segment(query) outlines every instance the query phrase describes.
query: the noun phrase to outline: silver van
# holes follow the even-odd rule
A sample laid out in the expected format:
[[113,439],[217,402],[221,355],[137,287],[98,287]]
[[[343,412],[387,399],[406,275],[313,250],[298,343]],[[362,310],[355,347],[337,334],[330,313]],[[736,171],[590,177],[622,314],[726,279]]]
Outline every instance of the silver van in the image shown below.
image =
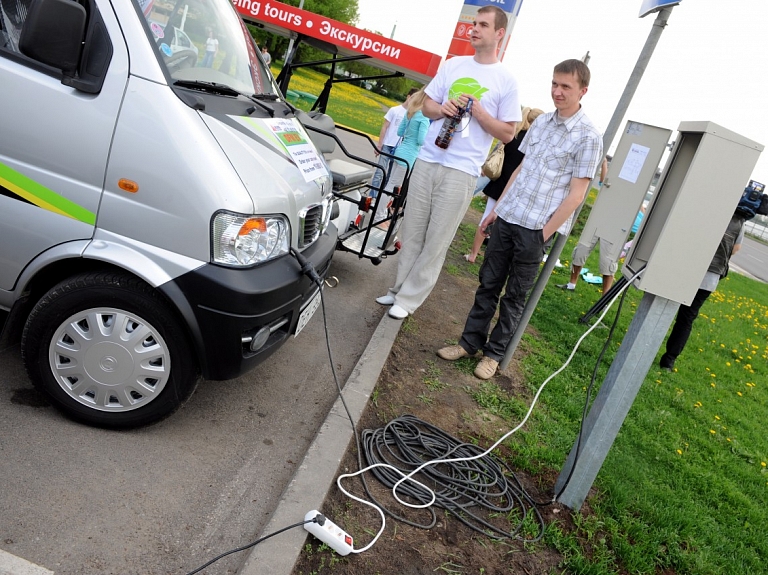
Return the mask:
[[[23,360],[32,383],[69,417],[92,425],[121,428],[150,424],[174,412],[192,393],[199,379],[229,380],[254,367],[304,327],[319,303],[318,282],[327,275],[338,232],[330,222],[332,182],[327,166],[277,88],[248,31],[228,0],[1,0],[0,5],[0,322],[4,319],[0,349],[20,341]],[[297,260],[307,259],[319,276],[311,280]]]

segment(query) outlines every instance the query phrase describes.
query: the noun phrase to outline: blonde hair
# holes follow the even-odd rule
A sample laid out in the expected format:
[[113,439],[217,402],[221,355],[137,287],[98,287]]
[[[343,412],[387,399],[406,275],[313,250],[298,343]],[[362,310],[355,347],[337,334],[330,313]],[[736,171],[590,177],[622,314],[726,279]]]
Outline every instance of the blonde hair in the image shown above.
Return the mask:
[[427,96],[423,87],[410,96],[406,105],[406,111],[408,118],[411,118],[414,114],[422,109]]
[[528,130],[535,119],[540,115],[544,113],[543,110],[537,108],[523,107],[522,112],[522,120],[518,123],[515,135],[516,137],[522,130]]

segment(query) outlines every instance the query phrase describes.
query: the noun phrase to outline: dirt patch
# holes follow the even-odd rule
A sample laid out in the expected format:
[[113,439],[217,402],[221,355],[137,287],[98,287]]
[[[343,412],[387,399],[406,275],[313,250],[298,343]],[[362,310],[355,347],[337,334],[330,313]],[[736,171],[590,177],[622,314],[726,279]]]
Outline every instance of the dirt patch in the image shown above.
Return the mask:
[[[457,342],[472,303],[477,282],[460,253],[451,252],[434,292],[417,312],[403,324],[360,423],[359,431],[378,429],[404,414],[410,414],[467,443],[477,443],[485,449],[507,430],[506,424],[477,403],[473,396],[485,384],[471,374],[477,359],[448,363],[434,355],[437,348]],[[471,529],[454,516],[437,509],[433,528],[422,529],[388,517],[385,530],[371,549],[358,555],[338,557],[311,537],[294,570],[294,575],[336,574],[347,575],[431,574],[436,573],[467,574],[540,574],[554,572],[564,557],[543,542],[531,543],[508,539],[500,541]],[[335,485],[322,510],[354,536],[356,550],[368,544],[380,529],[380,518],[375,511],[348,498]],[[389,490],[367,474],[369,488],[379,502],[394,513],[421,524],[430,523],[431,517],[427,511],[410,510],[396,504]],[[492,383],[527,405],[531,395],[520,374],[518,360],[492,379]],[[514,475],[533,501],[544,502],[551,500],[556,471],[535,478],[515,470]],[[569,530],[572,525],[569,510],[559,505],[536,506],[546,526],[556,521],[561,529]],[[357,450],[352,448],[341,463],[340,474],[358,470]],[[520,519],[519,511],[491,519],[508,530]],[[345,481],[345,487],[357,495],[367,499],[359,478]],[[521,533],[530,538],[536,532],[529,522]],[[447,273],[446,269],[459,269],[458,273]]]

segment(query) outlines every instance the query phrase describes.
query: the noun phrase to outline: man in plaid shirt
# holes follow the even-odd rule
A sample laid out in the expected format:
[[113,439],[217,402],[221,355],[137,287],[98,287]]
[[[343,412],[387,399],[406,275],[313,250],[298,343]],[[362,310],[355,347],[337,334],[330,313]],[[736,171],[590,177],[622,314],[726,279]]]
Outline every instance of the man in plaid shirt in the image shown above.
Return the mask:
[[[556,232],[569,233],[574,212],[584,199],[590,182],[603,160],[602,138],[599,132],[581,109],[580,99],[588,90],[590,71],[581,60],[567,60],[554,67],[551,94],[556,110],[538,117],[531,126],[519,148],[526,156],[511,177],[493,212],[479,225],[483,229],[494,223],[479,275],[480,284],[458,345],[442,348],[437,353],[441,358],[452,361],[483,351],[483,357],[473,373],[481,379],[488,379],[494,375],[521,317],[527,294],[533,286],[545,249],[545,244]],[[487,335],[498,305],[499,318],[492,332]],[[499,297],[506,283],[506,292]]]

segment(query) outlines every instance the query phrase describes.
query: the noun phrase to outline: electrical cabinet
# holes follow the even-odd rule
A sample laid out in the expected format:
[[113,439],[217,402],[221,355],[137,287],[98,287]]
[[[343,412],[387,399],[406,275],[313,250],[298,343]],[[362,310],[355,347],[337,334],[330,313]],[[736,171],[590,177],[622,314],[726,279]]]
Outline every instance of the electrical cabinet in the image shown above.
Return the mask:
[[643,269],[642,275],[633,283],[641,290],[687,305],[691,303],[697,291],[764,146],[711,122],[681,122],[678,136],[622,270],[625,277],[630,278]]
[[603,240],[600,245],[601,257],[607,257],[612,261],[618,261],[623,247],[668,143],[672,131],[667,129],[628,120],[623,134],[614,154],[601,190],[593,206],[578,243],[589,246],[599,237]]

